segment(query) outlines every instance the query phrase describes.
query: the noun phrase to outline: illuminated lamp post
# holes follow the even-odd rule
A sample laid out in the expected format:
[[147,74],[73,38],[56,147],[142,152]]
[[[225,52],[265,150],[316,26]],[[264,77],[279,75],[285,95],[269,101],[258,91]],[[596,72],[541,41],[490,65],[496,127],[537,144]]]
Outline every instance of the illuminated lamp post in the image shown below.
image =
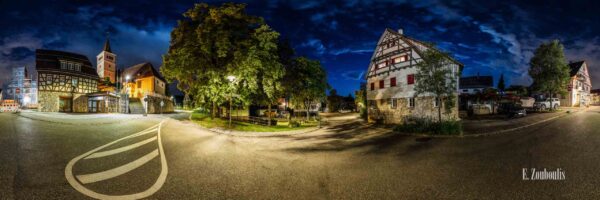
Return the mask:
[[126,84],[125,89],[126,95],[125,93],[126,101],[126,113],[129,114],[129,86],[128,84],[131,77],[128,75],[127,74],[125,78],[126,80]]
[[[231,130],[232,118],[232,100],[233,96],[231,92],[230,95],[229,101],[230,99],[229,106],[229,127]],[[227,78],[230,82],[230,86],[233,86],[233,84],[236,78],[235,76],[230,75],[228,76],[227,77]]]

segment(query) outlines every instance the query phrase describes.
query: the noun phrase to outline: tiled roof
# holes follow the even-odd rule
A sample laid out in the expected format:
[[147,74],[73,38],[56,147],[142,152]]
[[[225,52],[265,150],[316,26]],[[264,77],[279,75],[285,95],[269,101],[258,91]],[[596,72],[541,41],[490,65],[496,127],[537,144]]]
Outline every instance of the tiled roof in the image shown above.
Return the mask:
[[133,78],[133,79],[138,78],[142,78],[147,77],[154,76],[163,81],[166,82],[166,81],[158,71],[154,68],[152,64],[148,62],[144,62],[125,69],[123,72],[124,77],[129,76]]

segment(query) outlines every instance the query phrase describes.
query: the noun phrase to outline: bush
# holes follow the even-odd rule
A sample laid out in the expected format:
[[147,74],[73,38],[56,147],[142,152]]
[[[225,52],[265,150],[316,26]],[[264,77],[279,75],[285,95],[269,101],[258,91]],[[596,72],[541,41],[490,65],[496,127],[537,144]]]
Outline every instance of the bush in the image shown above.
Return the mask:
[[300,127],[301,125],[301,123],[297,121],[290,121],[288,126],[291,128]]
[[368,119],[367,110],[366,108],[360,108],[360,118],[366,120]]
[[432,120],[427,118],[414,118],[406,121],[404,124],[396,126],[394,129],[396,131],[406,133],[426,133],[440,135],[459,135],[462,131],[462,126],[460,122],[455,120],[442,121],[441,123]]

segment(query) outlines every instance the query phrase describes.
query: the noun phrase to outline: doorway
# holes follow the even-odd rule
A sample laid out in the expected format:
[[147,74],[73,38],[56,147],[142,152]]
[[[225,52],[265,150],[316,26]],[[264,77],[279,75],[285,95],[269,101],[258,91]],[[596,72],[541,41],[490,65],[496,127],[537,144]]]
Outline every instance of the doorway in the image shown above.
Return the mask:
[[69,97],[59,97],[59,112],[72,112],[71,107],[72,109],[72,99]]
[[89,112],[93,113],[97,113],[98,111],[98,103],[100,102],[93,100],[89,100],[88,103],[88,108]]

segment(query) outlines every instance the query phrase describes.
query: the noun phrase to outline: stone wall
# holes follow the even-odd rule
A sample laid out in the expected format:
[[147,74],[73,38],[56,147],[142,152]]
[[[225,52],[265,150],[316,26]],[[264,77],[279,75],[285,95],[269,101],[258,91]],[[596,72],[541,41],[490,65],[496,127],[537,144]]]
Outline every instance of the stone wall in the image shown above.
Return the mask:
[[[379,121],[385,124],[399,124],[404,122],[408,117],[425,118],[431,118],[437,121],[438,115],[438,108],[433,105],[434,97],[417,97],[415,100],[415,107],[408,107],[408,98],[397,98],[397,107],[392,109],[388,99],[380,100],[374,100],[375,106],[368,106],[368,122],[375,122]],[[446,114],[446,112],[444,105],[441,109],[442,115],[442,119],[446,120],[451,119],[458,119],[458,102],[455,102],[455,105],[450,114]]]
[[162,101],[164,102],[164,106],[162,108],[162,113],[169,113],[174,112],[174,108],[173,101],[170,100],[172,99],[149,96],[146,96],[148,108],[147,109],[148,114],[160,114],[161,112],[161,107],[160,102]]
[[58,92],[38,91],[38,111],[43,112],[59,112],[60,108],[59,107],[59,97],[65,97],[70,98],[74,97],[73,102],[73,112],[88,112],[87,101],[87,96],[84,94],[74,93]]

